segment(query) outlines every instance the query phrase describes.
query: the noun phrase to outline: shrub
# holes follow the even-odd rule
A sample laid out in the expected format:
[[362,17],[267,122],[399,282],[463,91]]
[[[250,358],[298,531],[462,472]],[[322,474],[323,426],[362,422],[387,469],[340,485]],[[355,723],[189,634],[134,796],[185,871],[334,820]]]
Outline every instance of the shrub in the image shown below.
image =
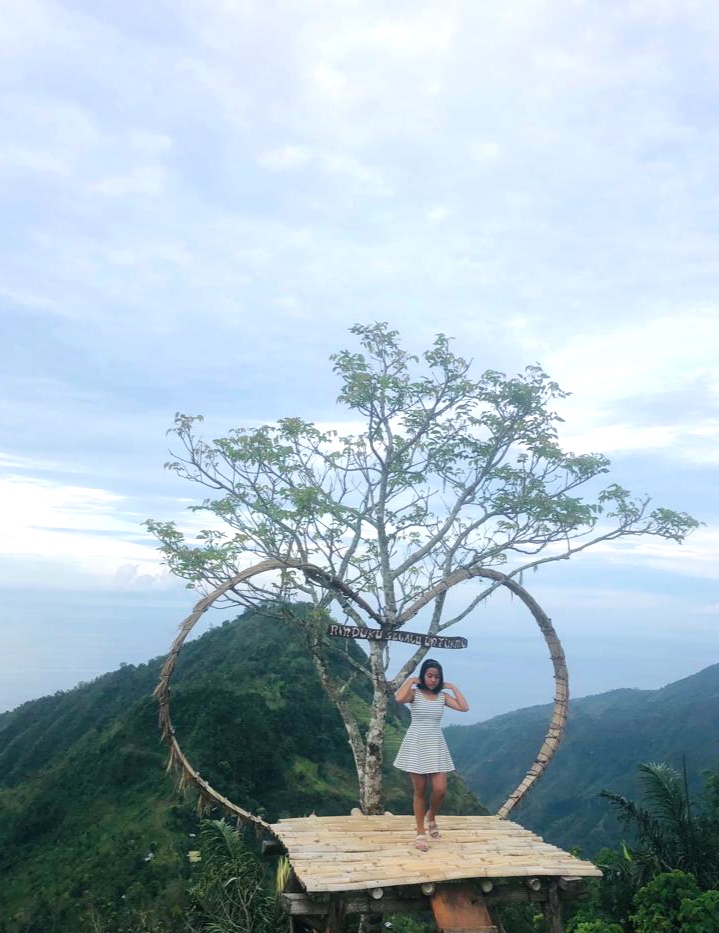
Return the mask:
[[655,879],[637,892],[634,899],[636,913],[631,917],[636,933],[676,933],[679,927],[679,915],[683,901],[696,899],[701,894],[695,878],[691,875],[680,871],[673,871],[658,875]]
[[719,889],[705,892],[696,899],[683,899],[679,912],[680,933],[715,933],[719,928]]

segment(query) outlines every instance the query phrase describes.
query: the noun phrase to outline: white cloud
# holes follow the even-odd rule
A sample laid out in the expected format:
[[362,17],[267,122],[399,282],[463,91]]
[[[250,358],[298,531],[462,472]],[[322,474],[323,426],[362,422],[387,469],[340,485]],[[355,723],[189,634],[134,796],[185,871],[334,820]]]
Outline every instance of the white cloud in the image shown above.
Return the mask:
[[0,153],[0,165],[13,168],[17,168],[30,173],[34,172],[54,174],[60,176],[67,176],[71,173],[68,163],[51,152],[14,146],[9,146]]
[[626,538],[616,542],[598,544],[592,549],[592,553],[611,564],[640,568],[644,567],[680,578],[699,578],[709,580],[719,580],[719,564],[716,559],[719,548],[719,532],[713,528],[702,527],[693,533],[681,544],[655,537]]
[[[345,331],[351,322],[389,319],[415,351],[425,348],[439,329],[457,337],[456,349],[483,367],[515,371],[536,358],[574,396],[563,406],[565,443],[576,450],[628,451],[648,474],[660,459],[692,511],[693,477],[707,489],[717,457],[717,400],[719,232],[714,221],[717,117],[704,92],[717,78],[717,4],[670,0],[609,6],[533,0],[496,6],[434,0],[390,10],[386,4],[283,0],[275,16],[253,1],[186,0],[160,21],[124,5],[28,1],[14,6],[0,22],[1,125],[8,144],[0,148],[0,215],[6,228],[1,299],[7,322],[0,416],[18,458],[33,459],[42,442],[49,458],[1,488],[9,498],[13,532],[1,545],[15,572],[51,568],[59,580],[118,581],[130,587],[159,573],[156,555],[137,527],[136,489],[157,495],[141,464],[159,461],[154,444],[177,407],[216,412],[232,423],[266,422],[289,410],[329,423],[337,390],[326,356],[351,342]],[[597,557],[642,573],[654,568],[687,583],[687,554],[699,577],[713,579],[712,540],[696,535],[678,553],[627,548]],[[82,480],[66,467],[73,455]],[[681,406],[695,392],[703,404]]]
[[260,165],[273,171],[286,171],[298,167],[307,163],[311,157],[311,152],[307,147],[290,145],[286,145],[278,148],[264,151],[258,157],[258,161]]
[[719,307],[679,308],[658,316],[648,312],[642,320],[631,320],[625,324],[620,317],[604,323],[593,322],[576,337],[570,334],[560,350],[547,348],[547,365],[558,380],[572,387],[575,394],[605,402],[654,393],[690,383],[703,376],[716,381],[716,360],[719,356]]
[[[0,551],[4,556],[3,585],[16,585],[23,583],[45,586],[54,585],[76,589],[81,582],[90,586],[166,583],[168,576],[150,539],[143,541],[142,516],[132,512],[125,497],[101,488],[81,486],[9,473],[0,478],[0,498],[4,518],[0,532]],[[130,576],[121,568],[127,563],[136,570]]]
[[719,616],[719,603],[713,603],[694,609],[694,613],[702,615],[715,615]]
[[587,610],[600,610],[606,612],[621,610],[625,611],[646,613],[666,607],[667,603],[665,595],[654,592],[607,586],[600,583],[595,585],[581,587],[571,586],[561,587],[544,585],[539,578],[532,589],[543,604],[552,606],[555,612],[560,606],[563,611],[570,606],[578,616]]
[[52,299],[34,290],[23,288],[0,288],[0,297],[4,303],[42,311],[49,311],[57,307],[57,299]]
[[498,160],[501,154],[501,147],[499,143],[495,141],[483,140],[481,141],[474,141],[470,143],[469,150],[471,158],[481,163],[486,162],[492,162]]
[[166,174],[162,166],[152,165],[138,166],[125,174],[121,175],[101,177],[90,182],[88,186],[90,191],[111,197],[122,198],[135,195],[147,197],[156,197],[161,194],[165,186]]
[[671,641],[679,635],[709,641],[716,637],[716,621],[695,611],[685,589],[678,589],[672,593],[636,589],[629,583],[625,589],[606,584],[611,577],[598,571],[594,580],[581,587],[546,585],[539,579],[531,587],[532,593],[542,606],[553,618],[561,638],[567,643],[578,637],[602,636],[607,650],[621,652],[621,639],[626,636],[634,638],[644,637],[654,643],[656,639],[667,638]]
[[369,44],[396,54],[421,58],[446,54],[450,47],[454,31],[454,22],[444,13],[418,13],[413,10],[411,15],[403,19],[381,19],[368,29],[367,36]]
[[[719,309],[703,308],[626,323],[608,320],[604,328],[569,339],[561,350],[548,350],[544,355],[545,367],[562,386],[573,391],[570,398],[557,404],[557,409],[568,421],[559,431],[563,444],[576,451],[665,451],[672,459],[711,464],[719,462],[719,382],[716,377],[715,361],[719,356]],[[662,411],[672,393],[684,393],[686,405],[682,411]],[[524,320],[522,337],[527,345],[534,340],[534,352],[543,349]],[[641,423],[647,416],[646,402],[653,398],[655,424]]]
[[74,170],[108,141],[108,137],[101,131],[92,113],[84,106],[76,101],[55,96],[50,93],[23,93],[17,90],[0,96],[0,114],[5,132],[11,141],[0,156],[0,168],[19,168],[31,172],[47,172],[61,177],[70,175]]
[[26,65],[32,56],[46,52],[49,47],[63,47],[74,52],[77,48],[79,37],[77,29],[73,28],[73,17],[53,3],[40,0],[26,0],[21,4],[8,4],[4,6],[3,15],[0,19],[0,46],[3,52],[0,62],[14,61],[16,68],[18,61]]
[[427,219],[433,223],[440,223],[444,221],[448,218],[450,213],[447,207],[442,205],[438,205],[427,210]]
[[329,173],[339,176],[343,179],[357,182],[370,193],[384,197],[388,196],[392,193],[390,185],[379,171],[362,163],[359,159],[346,152],[328,152],[321,155],[320,162],[323,169]]
[[[0,453],[0,469],[19,471],[23,474],[30,472],[51,473],[73,473],[82,472],[81,467],[74,463],[69,463],[58,460],[50,460]],[[16,480],[22,481],[21,475],[17,475]]]
[[143,157],[155,157],[165,155],[172,150],[174,143],[173,139],[165,133],[161,133],[149,132],[145,130],[131,130],[127,136],[128,145],[133,151]]
[[316,50],[333,61],[354,61],[358,59],[365,68],[374,60],[418,59],[424,63],[433,57],[446,55],[450,47],[455,27],[453,17],[445,4],[427,4],[423,10],[412,9],[404,16],[377,15],[377,11],[366,8],[356,17],[339,16],[334,19],[328,19],[309,33],[314,40]]
[[560,437],[565,448],[578,452],[602,452],[606,454],[663,451],[673,460],[683,460],[689,463],[719,464],[719,422],[715,419],[704,419],[687,424],[683,423],[644,427],[636,423],[602,423],[614,417],[621,418],[622,412],[602,411],[593,413],[589,410],[572,411],[571,426],[560,430]]
[[320,61],[313,66],[309,72],[309,76],[316,88],[323,96],[336,99],[341,98],[348,83],[347,78],[339,69],[328,63]]

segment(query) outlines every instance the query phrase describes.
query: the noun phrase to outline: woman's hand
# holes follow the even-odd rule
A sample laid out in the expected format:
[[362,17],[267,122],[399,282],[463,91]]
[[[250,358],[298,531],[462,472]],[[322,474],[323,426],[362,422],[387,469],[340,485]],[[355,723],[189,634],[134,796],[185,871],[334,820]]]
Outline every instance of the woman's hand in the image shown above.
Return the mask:
[[451,683],[444,682],[444,689],[449,689],[454,693],[454,697],[445,694],[445,704],[450,708],[462,712],[467,712],[469,709],[469,704],[457,686]]
[[396,691],[395,696],[396,701],[400,703],[411,703],[414,697],[415,690],[412,688],[420,683],[419,678],[410,676],[404,682],[400,688]]

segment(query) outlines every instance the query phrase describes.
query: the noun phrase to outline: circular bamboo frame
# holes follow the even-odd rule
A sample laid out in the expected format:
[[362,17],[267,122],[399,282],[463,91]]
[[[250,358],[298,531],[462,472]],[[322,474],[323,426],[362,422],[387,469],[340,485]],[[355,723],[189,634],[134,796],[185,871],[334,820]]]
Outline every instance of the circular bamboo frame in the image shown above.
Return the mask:
[[[180,787],[193,783],[200,791],[200,805],[205,803],[218,805],[241,821],[272,832],[270,824],[234,803],[214,789],[193,767],[184,754],[176,737],[170,714],[170,683],[181,647],[196,623],[215,601],[239,584],[261,573],[279,570],[299,570],[309,579],[339,593],[343,599],[352,601],[377,622],[382,623],[381,616],[346,585],[321,568],[305,562],[268,559],[236,574],[198,602],[191,613],[182,622],[178,633],[171,646],[154,693],[159,703],[159,719],[162,736],[170,748],[168,770],[177,767],[180,772]],[[477,577],[487,579],[506,587],[525,604],[535,619],[548,647],[554,671],[555,689],[554,705],[547,734],[533,763],[522,780],[496,813],[501,818],[506,818],[544,772],[559,746],[565,730],[569,697],[568,674],[564,652],[550,619],[524,587],[509,576],[494,570],[475,568],[455,572],[428,591],[398,617],[397,626],[402,625],[440,594],[467,580]]]

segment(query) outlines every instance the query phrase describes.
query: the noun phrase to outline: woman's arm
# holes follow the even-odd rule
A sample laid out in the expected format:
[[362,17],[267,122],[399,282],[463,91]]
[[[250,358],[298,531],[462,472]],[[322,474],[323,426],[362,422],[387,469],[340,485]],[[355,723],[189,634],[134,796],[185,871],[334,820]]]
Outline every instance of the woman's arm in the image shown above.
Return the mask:
[[465,697],[456,685],[445,682],[444,685],[444,689],[450,690],[454,693],[454,697],[445,693],[445,704],[450,708],[462,712],[467,712],[469,709],[469,705]]
[[410,676],[405,681],[395,693],[395,700],[399,703],[411,703],[413,700],[415,691],[412,689],[414,685],[419,684],[419,678]]

